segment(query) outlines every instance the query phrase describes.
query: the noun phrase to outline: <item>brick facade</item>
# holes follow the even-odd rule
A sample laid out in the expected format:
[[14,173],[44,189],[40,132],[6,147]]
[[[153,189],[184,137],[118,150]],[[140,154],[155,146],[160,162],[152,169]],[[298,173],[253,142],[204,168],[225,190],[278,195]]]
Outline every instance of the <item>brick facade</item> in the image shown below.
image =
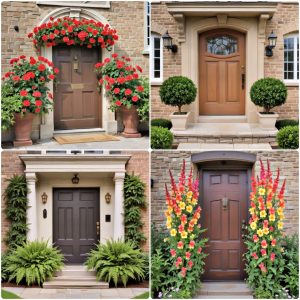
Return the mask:
[[[122,154],[132,155],[130,159],[126,166],[126,171],[130,174],[134,173],[136,175],[140,176],[141,180],[146,184],[146,201],[147,205],[142,214],[142,220],[144,223],[143,231],[147,239],[146,243],[144,244],[143,249],[148,252],[149,250],[149,210],[150,202],[149,179],[149,153],[145,151],[140,151],[136,152],[122,152]],[[1,183],[2,193],[5,191],[7,184],[6,180],[10,178],[15,174],[20,175],[24,173],[24,166],[22,162],[19,158],[19,154],[25,154],[25,151],[2,151],[2,172]],[[1,211],[1,216],[2,220],[1,225],[1,234],[2,238],[5,237],[9,224],[8,220],[6,219],[4,211],[5,209],[5,203],[2,194]],[[4,250],[5,246],[3,242],[1,244],[1,249]]]
[[[299,209],[299,177],[298,173],[299,157],[297,151],[274,151],[270,152],[251,152],[257,154],[257,159],[253,169],[257,175],[259,171],[259,158],[265,163],[268,158],[271,164],[272,172],[276,172],[277,168],[280,168],[281,172],[280,180],[286,179],[286,185],[285,200],[286,202],[284,226],[286,234],[298,233],[299,219],[298,215]],[[191,163],[191,154],[194,152],[184,151],[153,151],[151,157],[151,179],[155,181],[151,193],[151,223],[153,223],[157,226],[165,226],[165,218],[163,213],[166,209],[165,198],[165,192],[164,188],[165,182],[168,186],[170,183],[168,170],[171,169],[176,180],[180,171],[183,159],[185,159],[187,164],[187,170],[189,170]]]
[[[271,76],[276,78],[283,79],[283,60],[284,56],[283,51],[283,36],[293,32],[298,32],[299,14],[299,6],[295,3],[278,3],[276,12],[271,20],[267,21],[266,32],[266,45],[268,44],[267,37],[272,30],[278,35],[277,45],[273,52],[274,56],[269,58],[264,55],[264,73],[265,77]],[[178,39],[179,33],[178,24],[172,16],[168,12],[165,2],[154,2],[151,7],[152,13],[151,11],[152,21],[151,19],[152,32],[163,34],[167,29],[174,40],[173,41],[178,47],[178,52],[173,54],[164,49],[163,58],[164,65],[163,74],[164,80],[171,76],[177,75],[181,75],[181,48]],[[288,86],[288,95],[287,102],[282,106],[273,110],[280,114],[280,119],[284,119],[289,118],[298,119],[298,96],[299,90],[298,86]],[[153,84],[151,87],[152,98],[151,96],[152,113],[151,118],[169,118],[169,114],[177,109],[176,108],[167,106],[162,103],[159,96],[159,86]]]

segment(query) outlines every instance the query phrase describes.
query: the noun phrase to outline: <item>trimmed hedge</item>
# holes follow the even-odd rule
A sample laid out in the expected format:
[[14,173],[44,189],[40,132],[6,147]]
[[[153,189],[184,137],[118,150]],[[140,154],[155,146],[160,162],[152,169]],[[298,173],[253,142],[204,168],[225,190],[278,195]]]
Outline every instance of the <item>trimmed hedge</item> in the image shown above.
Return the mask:
[[151,129],[151,148],[154,149],[170,149],[172,146],[173,138],[173,134],[166,128],[154,126],[152,126]]
[[256,105],[264,108],[266,113],[269,113],[272,108],[279,106],[285,103],[287,96],[287,89],[285,85],[281,80],[273,78],[268,77],[256,81],[252,86],[250,91],[250,95],[252,102]]
[[192,80],[186,77],[182,76],[173,76],[164,81],[159,91],[162,102],[168,105],[173,106],[177,106],[180,113],[181,111],[181,107],[188,104],[192,103],[196,97],[197,89],[195,85]]
[[275,125],[278,130],[287,126],[295,126],[299,125],[299,120],[287,119],[283,119],[285,120],[278,120],[276,121],[276,125]]
[[277,135],[277,141],[280,148],[285,149],[298,149],[299,145],[299,126],[287,126],[281,129],[280,129]]
[[162,119],[152,119],[151,122],[151,126],[163,127],[164,128],[171,129],[172,127],[172,122],[170,120],[161,118]]

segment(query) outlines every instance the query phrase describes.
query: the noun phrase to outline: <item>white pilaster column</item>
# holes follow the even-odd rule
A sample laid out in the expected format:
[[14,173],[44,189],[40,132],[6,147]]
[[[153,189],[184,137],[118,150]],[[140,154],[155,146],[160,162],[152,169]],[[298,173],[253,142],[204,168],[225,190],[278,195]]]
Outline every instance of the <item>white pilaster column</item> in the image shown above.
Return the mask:
[[115,183],[115,190],[114,211],[114,235],[113,233],[114,240],[119,239],[119,238],[124,239],[125,235],[124,218],[124,183],[125,173],[123,172],[117,172],[119,173],[115,173],[114,179]]
[[37,209],[36,188],[36,184],[37,178],[35,173],[26,173],[26,178],[28,190],[27,198],[28,198],[27,219],[28,227],[27,240],[29,241],[33,241],[37,239]]

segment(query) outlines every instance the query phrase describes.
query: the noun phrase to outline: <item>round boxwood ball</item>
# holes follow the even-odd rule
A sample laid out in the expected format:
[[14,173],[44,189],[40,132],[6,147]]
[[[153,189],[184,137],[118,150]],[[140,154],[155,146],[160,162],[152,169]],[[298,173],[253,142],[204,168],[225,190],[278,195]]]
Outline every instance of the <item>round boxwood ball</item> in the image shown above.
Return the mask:
[[263,107],[268,114],[273,107],[279,106],[285,103],[287,96],[287,89],[285,85],[281,80],[273,78],[264,78],[256,81],[252,86],[250,92],[250,96],[253,103],[258,106]]
[[178,107],[179,112],[181,112],[181,107],[191,103],[195,100],[197,91],[196,87],[192,80],[186,77],[182,76],[173,76],[164,81],[160,89],[160,95],[162,102],[168,105],[174,106]]
[[296,126],[287,126],[280,129],[277,135],[277,141],[280,148],[285,149],[298,149],[299,147],[299,127],[298,125]]
[[172,146],[173,138],[173,134],[166,128],[154,126],[152,126],[151,129],[151,148],[154,149],[170,149]]

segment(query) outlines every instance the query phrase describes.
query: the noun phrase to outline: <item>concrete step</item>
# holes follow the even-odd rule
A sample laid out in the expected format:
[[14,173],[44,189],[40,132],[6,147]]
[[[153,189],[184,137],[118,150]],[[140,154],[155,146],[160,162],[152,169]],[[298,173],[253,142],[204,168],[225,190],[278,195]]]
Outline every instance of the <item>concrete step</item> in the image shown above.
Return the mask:
[[83,280],[75,281],[68,281],[70,280],[64,281],[60,281],[56,279],[45,282],[43,285],[43,288],[48,289],[63,289],[67,288],[72,289],[105,289],[109,288],[109,284],[108,283],[94,280],[82,281]]
[[79,133],[77,134],[84,133],[93,133],[98,132],[100,133],[105,132],[105,129],[101,128],[90,128],[86,129],[80,129],[64,130],[56,130],[55,129],[54,134],[72,134]]
[[204,116],[199,116],[198,121],[200,123],[246,123],[247,121],[247,117],[243,115],[224,116],[206,116],[202,115]]
[[86,266],[82,265],[65,265],[63,269],[55,274],[56,277],[60,276],[67,277],[96,277],[96,272],[94,271],[88,270]]
[[180,143],[178,146],[177,150],[263,150],[272,150],[271,144],[267,143],[260,143],[246,144],[240,143],[236,144],[224,143]]
[[79,275],[75,276],[57,276],[53,277],[53,280],[58,281],[87,281],[96,280],[96,276],[94,276],[88,275],[90,276],[82,275]]

